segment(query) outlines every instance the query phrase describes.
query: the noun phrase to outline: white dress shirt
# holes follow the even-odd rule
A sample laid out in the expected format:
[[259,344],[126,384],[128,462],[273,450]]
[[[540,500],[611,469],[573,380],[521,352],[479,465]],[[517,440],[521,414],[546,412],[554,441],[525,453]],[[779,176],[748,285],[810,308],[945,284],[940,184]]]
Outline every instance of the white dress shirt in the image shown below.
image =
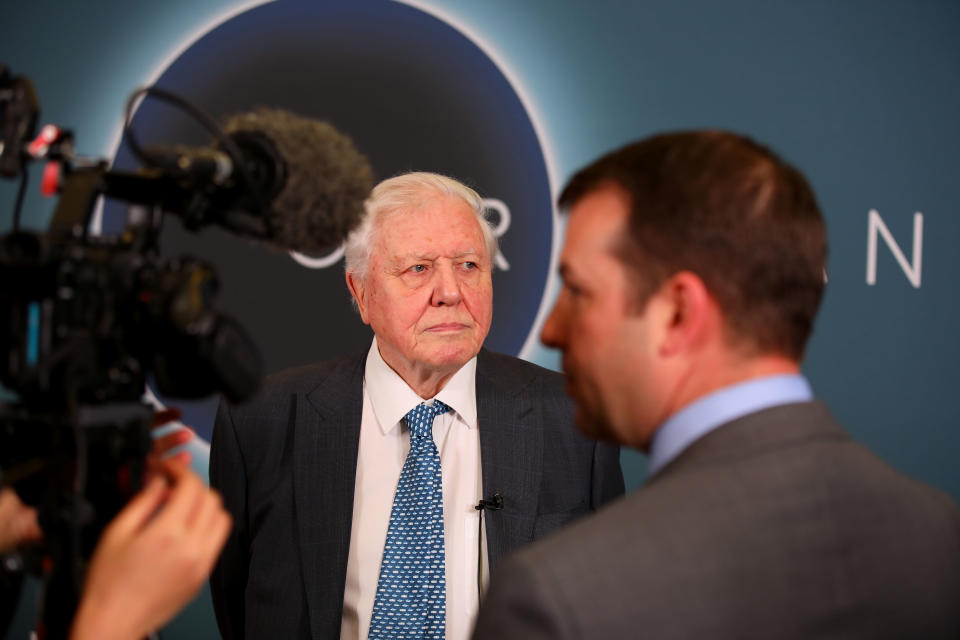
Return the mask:
[[[406,413],[422,402],[430,402],[419,397],[381,358],[375,337],[366,361],[363,394],[363,408],[358,455],[351,536],[347,568],[341,634],[341,640],[367,639],[390,516],[400,474],[409,450],[409,430],[400,422]],[[470,636],[478,606],[477,580],[478,528],[479,513],[474,507],[482,497],[482,472],[475,389],[476,357],[458,371],[435,397],[453,409],[434,418],[433,435],[441,459],[444,527],[446,590],[446,640],[465,640]],[[481,541],[484,588],[488,571],[485,534]]]

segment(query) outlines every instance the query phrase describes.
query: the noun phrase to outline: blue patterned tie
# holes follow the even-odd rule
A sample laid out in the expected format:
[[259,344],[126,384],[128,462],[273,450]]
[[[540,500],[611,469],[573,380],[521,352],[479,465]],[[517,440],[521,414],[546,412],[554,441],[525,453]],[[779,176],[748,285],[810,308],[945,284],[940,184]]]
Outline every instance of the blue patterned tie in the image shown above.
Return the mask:
[[428,639],[443,639],[445,634],[445,556],[440,456],[432,435],[433,418],[449,410],[448,406],[435,400],[432,406],[421,404],[406,414],[403,420],[410,430],[410,450],[401,472],[391,513],[370,627],[369,639],[419,638]]

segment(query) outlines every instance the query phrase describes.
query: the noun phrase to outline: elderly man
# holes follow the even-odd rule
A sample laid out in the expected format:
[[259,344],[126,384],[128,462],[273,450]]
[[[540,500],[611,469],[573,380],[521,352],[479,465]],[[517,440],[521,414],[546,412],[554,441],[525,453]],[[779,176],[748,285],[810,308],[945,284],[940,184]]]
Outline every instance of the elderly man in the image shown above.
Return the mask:
[[657,136],[614,152],[578,173],[563,192],[561,204],[570,207],[568,234],[561,258],[562,292],[542,332],[543,342],[561,348],[580,427],[588,433],[650,451],[649,481],[636,493],[503,563],[495,574],[474,635],[479,639],[534,638],[958,638],[960,629],[960,510],[946,495],[897,473],[850,438],[821,403],[816,401],[798,369],[823,289],[826,243],[823,222],[812,192],[803,176],[766,149],[742,137],[720,132],[694,132]]
[[211,582],[218,623],[225,638],[467,638],[487,575],[505,553],[546,534],[623,492],[617,447],[596,444],[576,433],[560,376],[530,364],[481,349],[492,317],[491,263],[496,247],[478,195],[450,178],[417,172],[386,180],[373,190],[364,221],[346,242],[346,282],[363,320],[376,335],[367,354],[273,375],[257,398],[241,407],[220,406],[211,447],[211,483],[220,490],[236,525]]

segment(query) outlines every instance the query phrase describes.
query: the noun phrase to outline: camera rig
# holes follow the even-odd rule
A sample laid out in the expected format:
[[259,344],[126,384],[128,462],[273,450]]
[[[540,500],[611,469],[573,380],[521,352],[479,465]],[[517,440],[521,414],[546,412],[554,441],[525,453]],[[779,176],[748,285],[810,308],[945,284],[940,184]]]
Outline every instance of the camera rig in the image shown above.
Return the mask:
[[[204,114],[197,116],[223,142],[217,147],[237,165],[236,178],[224,181],[213,158],[195,154],[189,163],[168,161],[140,149],[128,128],[136,99],[145,94],[176,102],[196,115],[198,110],[157,89],[141,89],[129,100],[125,125],[126,141],[149,166],[134,172],[114,171],[103,161],[75,157],[71,133],[49,124],[36,134],[39,104],[30,80],[0,65],[0,176],[21,179],[11,230],[0,241],[0,381],[18,400],[0,405],[0,466],[3,484],[14,488],[25,503],[36,507],[45,541],[26,562],[42,574],[46,584],[42,620],[47,638],[66,638],[81,590],[86,564],[104,526],[140,487],[151,442],[152,407],[141,401],[148,381],[167,397],[202,397],[217,392],[236,402],[254,393],[261,378],[260,355],[239,324],[216,311],[217,275],[209,265],[193,257],[159,260],[158,235],[166,213],[176,213],[190,230],[217,223],[253,236],[269,236],[269,219],[257,215],[265,204],[264,180],[234,146]],[[47,232],[21,232],[19,221],[30,161],[47,160],[42,185],[45,194],[60,194]],[[130,203],[126,227],[116,235],[95,235],[89,232],[92,215],[101,195]]]

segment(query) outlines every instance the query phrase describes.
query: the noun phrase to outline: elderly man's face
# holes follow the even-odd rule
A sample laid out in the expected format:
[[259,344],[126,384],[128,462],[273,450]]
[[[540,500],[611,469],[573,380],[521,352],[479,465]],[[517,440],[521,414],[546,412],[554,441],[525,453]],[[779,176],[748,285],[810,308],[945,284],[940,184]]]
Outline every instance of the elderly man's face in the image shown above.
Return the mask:
[[369,267],[365,281],[350,283],[363,319],[373,328],[383,359],[417,391],[421,380],[451,375],[478,352],[489,330],[492,316],[491,261],[478,220],[466,203],[458,198],[437,195],[415,210],[386,214],[375,231]]

